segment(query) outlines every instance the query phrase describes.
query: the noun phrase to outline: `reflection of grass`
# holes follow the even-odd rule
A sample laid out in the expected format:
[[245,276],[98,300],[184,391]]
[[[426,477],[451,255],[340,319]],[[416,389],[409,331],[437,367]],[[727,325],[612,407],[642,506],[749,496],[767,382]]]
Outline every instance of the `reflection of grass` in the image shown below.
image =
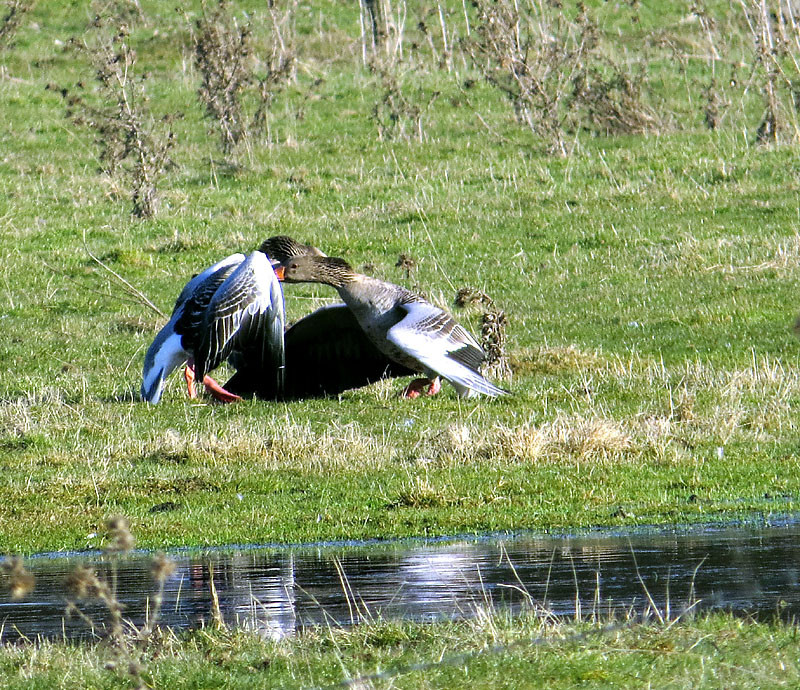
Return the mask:
[[[627,623],[609,627],[606,620],[576,624],[561,623],[535,613],[513,619],[492,612],[467,622],[424,624],[371,621],[351,630],[331,629],[308,630],[295,639],[268,641],[250,633],[208,628],[185,636],[164,638],[142,673],[151,687],[319,687],[362,677],[353,687],[453,688],[468,683],[475,687],[551,688],[596,687],[720,687],[753,688],[795,686],[800,682],[800,647],[793,625],[744,623],[724,614],[701,616],[691,622]],[[126,687],[125,680],[109,676],[104,667],[113,660],[113,650],[104,645],[76,648],[67,643],[42,643],[0,648],[0,674],[7,688],[74,688],[76,678],[82,687]]]

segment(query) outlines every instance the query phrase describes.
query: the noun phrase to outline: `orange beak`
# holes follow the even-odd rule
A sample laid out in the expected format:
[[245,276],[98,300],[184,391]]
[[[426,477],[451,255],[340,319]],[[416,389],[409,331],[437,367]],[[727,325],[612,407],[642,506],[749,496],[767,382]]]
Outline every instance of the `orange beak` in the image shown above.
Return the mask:
[[274,270],[275,274],[279,281],[283,281],[284,279],[285,270],[284,266],[280,265],[274,268]]

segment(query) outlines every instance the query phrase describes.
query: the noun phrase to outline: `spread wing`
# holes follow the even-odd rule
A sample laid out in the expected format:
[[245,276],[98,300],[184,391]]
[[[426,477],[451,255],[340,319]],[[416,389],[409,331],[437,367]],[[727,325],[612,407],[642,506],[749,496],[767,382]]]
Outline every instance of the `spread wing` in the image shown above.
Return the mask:
[[387,339],[419,361],[427,370],[435,373],[451,382],[457,388],[467,389],[491,396],[501,395],[506,392],[485,380],[478,370],[485,356],[483,351],[474,338],[445,311],[427,302],[420,300],[408,300],[399,304],[398,308],[407,314],[387,332]]
[[[386,377],[412,376],[413,371],[389,359],[379,351],[364,333],[349,307],[342,303],[318,309],[292,325],[285,333],[286,370],[285,397],[291,399],[334,396],[350,389],[362,387]],[[255,395],[264,399],[275,399],[275,393],[268,377],[249,363],[245,363],[225,385],[226,390],[241,395]]]
[[[172,314],[173,318],[180,311],[198,290],[203,285],[207,282],[215,280],[223,269],[226,269],[224,275],[226,276],[245,259],[244,255],[240,253],[235,253],[216,263],[190,279],[182,290],[176,301]],[[215,289],[224,280],[224,276],[221,280],[217,280]]]
[[204,328],[204,319],[212,299],[217,290],[245,259],[244,254],[235,254],[216,264],[192,279],[185,287],[178,299],[173,315],[175,319],[173,330],[183,337],[182,341],[187,350],[193,351],[202,340],[202,332]]
[[378,350],[364,332],[350,308],[342,303],[319,309],[295,323],[285,334],[287,366],[287,397],[301,398],[315,396],[336,395],[346,390],[365,386],[386,377],[408,376],[414,374],[412,370],[391,360]]
[[246,258],[224,281],[215,292],[204,314],[200,342],[195,351],[195,364],[197,380],[202,380],[206,373],[218,366],[235,352],[242,354],[242,359],[259,362],[264,369],[273,373],[276,378],[278,389],[282,388],[284,365],[283,331],[285,318],[282,290],[265,254],[257,251]]

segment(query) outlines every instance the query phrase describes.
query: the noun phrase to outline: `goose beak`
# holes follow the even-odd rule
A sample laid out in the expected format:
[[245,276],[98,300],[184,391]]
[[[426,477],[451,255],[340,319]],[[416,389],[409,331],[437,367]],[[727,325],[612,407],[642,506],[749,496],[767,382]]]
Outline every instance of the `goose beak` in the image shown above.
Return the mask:
[[275,274],[279,281],[283,281],[284,279],[285,271],[285,267],[281,265],[276,266],[278,267],[274,267],[274,270]]

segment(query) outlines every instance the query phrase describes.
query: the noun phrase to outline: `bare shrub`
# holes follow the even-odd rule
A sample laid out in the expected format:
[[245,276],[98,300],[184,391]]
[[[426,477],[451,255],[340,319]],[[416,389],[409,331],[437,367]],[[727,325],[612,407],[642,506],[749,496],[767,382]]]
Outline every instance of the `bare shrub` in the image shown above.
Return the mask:
[[469,38],[462,43],[471,62],[489,84],[495,87],[511,101],[517,120],[544,141],[549,153],[565,156],[571,151],[578,130],[583,127],[599,133],[638,133],[659,127],[658,116],[643,102],[642,90],[646,82],[643,69],[634,74],[625,64],[616,62],[601,44],[598,28],[583,5],[578,3],[575,19],[568,18],[560,3],[545,4],[539,0],[476,0],[477,23]]
[[172,124],[179,115],[173,114],[157,117],[151,112],[145,86],[148,75],[136,76],[136,54],[128,40],[127,26],[113,27],[98,17],[93,23],[94,35],[82,41],[73,40],[72,45],[88,58],[95,71],[97,92],[88,93],[83,82],[79,82],[74,91],[51,85],[47,87],[60,91],[67,104],[67,117],[76,125],[86,127],[96,132],[102,169],[110,178],[126,182],[132,201],[132,215],[143,218],[153,217],[158,209],[157,183],[169,161],[169,153],[176,142]]
[[760,123],[756,132],[756,142],[762,144],[773,143],[783,139],[794,141],[800,140],[800,124],[797,119],[800,108],[800,7],[792,0],[740,0],[752,41],[753,53],[752,69],[748,86],[758,85],[763,99],[763,109]]
[[642,89],[645,82],[644,66],[636,72],[630,71],[611,60],[597,57],[599,65],[587,67],[577,74],[572,85],[572,98],[575,105],[583,110],[584,123],[593,131],[608,135],[615,134],[638,133],[658,129],[659,121],[654,111],[643,103]]
[[16,34],[23,18],[25,14],[31,10],[35,3],[35,0],[7,0],[4,4],[5,10],[0,20],[0,52],[11,46],[13,42],[13,38]]
[[[414,138],[421,142],[425,139],[423,117],[440,96],[440,91],[424,87],[418,78],[420,62],[418,40],[408,41],[406,34],[408,11],[405,1],[401,0],[393,6],[390,0],[377,0],[370,2],[362,0],[362,55],[364,63],[374,76],[373,82],[378,94],[371,114],[378,130],[379,140],[409,140]],[[415,30],[419,32],[424,23],[419,21]]]
[[[259,60],[255,54],[252,30],[249,21],[241,25],[231,11],[228,0],[219,0],[210,12],[205,5],[201,18],[197,20],[194,41],[195,63],[202,77],[198,96],[208,116],[219,130],[223,152],[230,153],[253,136],[264,132],[267,125],[267,117],[275,95],[295,77],[296,53],[294,43],[294,22],[297,0],[286,3],[285,10],[279,11],[271,2],[268,8],[270,20],[270,37],[268,53]],[[248,99],[257,101],[254,107],[248,107]]]
[[380,95],[372,109],[372,117],[377,126],[379,140],[408,140],[412,137],[421,142],[425,140],[423,117],[440,95],[438,90],[428,90],[420,86],[410,86],[407,74],[395,64],[375,60],[372,65]]

